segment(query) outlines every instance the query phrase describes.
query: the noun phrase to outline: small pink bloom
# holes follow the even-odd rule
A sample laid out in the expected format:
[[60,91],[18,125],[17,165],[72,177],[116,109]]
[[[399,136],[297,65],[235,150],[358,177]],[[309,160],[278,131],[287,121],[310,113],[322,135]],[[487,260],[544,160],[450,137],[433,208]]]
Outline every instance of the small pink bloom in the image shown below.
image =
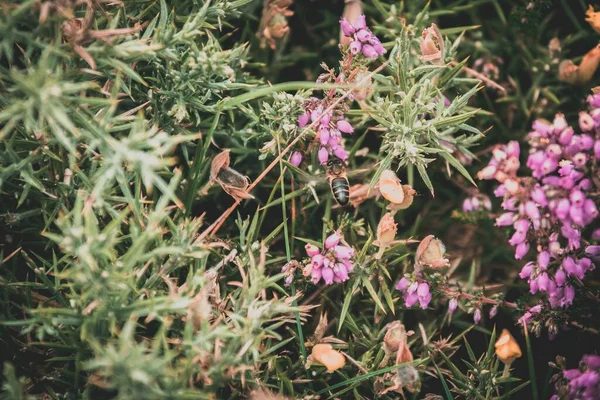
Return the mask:
[[350,43],[350,52],[354,55],[359,54],[362,48],[362,44],[358,41],[354,41]]
[[338,245],[337,244],[334,248],[334,252],[335,256],[339,259],[349,259],[353,256],[354,252],[354,249],[350,247]]
[[474,322],[475,324],[479,324],[481,320],[482,316],[481,309],[477,308],[474,312]]
[[355,32],[355,28],[352,25],[345,17],[340,20],[340,24],[343,34],[348,37],[352,36]]
[[458,302],[457,298],[454,298],[450,299],[448,307],[449,309],[449,313],[452,314],[454,313],[458,306]]
[[330,138],[330,130],[323,126],[322,125],[319,131],[319,138],[320,142],[323,146],[327,145]]
[[554,131],[555,133],[559,133],[563,131],[563,130],[567,128],[568,124],[565,117],[563,113],[557,113],[555,116],[553,123]]
[[343,147],[340,146],[335,149],[334,150],[334,155],[338,158],[343,161],[346,161],[348,157],[348,153],[346,151]]
[[549,252],[544,250],[539,253],[537,259],[539,267],[544,270],[548,267],[550,260],[551,256]]
[[367,57],[372,59],[376,59],[378,57],[378,53],[377,52],[373,46],[369,44],[363,44],[362,49],[362,53]]
[[403,277],[398,283],[396,286],[396,289],[402,291],[406,290],[408,287],[410,283],[410,282],[407,278]]
[[579,115],[579,125],[582,131],[586,132],[592,130],[594,127],[595,123],[592,117],[586,112],[580,112]]
[[477,177],[480,179],[484,180],[488,180],[493,179],[496,173],[497,169],[495,166],[493,166],[489,165],[477,173]]
[[303,157],[301,152],[295,151],[297,152],[293,152],[290,157],[290,162],[293,166],[297,167],[301,164],[302,160]]
[[322,277],[322,269],[320,268],[313,268],[311,272],[311,276],[313,284],[315,284],[319,282],[319,281]]
[[340,281],[343,282],[349,279],[349,277],[346,269],[344,265],[340,263],[338,263],[334,265],[333,270],[334,273],[337,279],[338,277]]
[[336,125],[338,130],[344,133],[351,134],[354,132],[354,129],[348,121],[343,119],[341,119],[337,121]]
[[298,125],[301,127],[305,127],[308,122],[310,118],[310,115],[307,113],[303,113],[305,114],[301,114],[298,118]]
[[416,292],[411,293],[405,294],[404,298],[405,302],[405,306],[408,308],[412,307],[415,304],[419,301],[418,294],[417,296]]
[[496,219],[496,226],[501,227],[505,226],[509,226],[513,224],[514,217],[514,213],[510,212],[507,212],[502,214],[497,218]]
[[519,275],[521,279],[527,279],[530,277],[533,270],[533,264],[532,262],[528,262],[522,269]]
[[366,24],[366,18],[364,14],[363,14],[359,16],[354,24],[354,28],[357,30],[364,29],[367,27]]
[[323,264],[325,259],[322,255],[317,253],[311,257],[311,261],[313,269],[316,268],[320,268]]
[[306,244],[305,247],[306,252],[309,257],[312,257],[320,253],[320,249],[318,247],[311,244]]
[[567,277],[565,273],[563,268],[560,268],[556,271],[555,276],[555,281],[557,285],[562,286],[566,283]]
[[336,246],[337,246],[341,239],[341,236],[337,233],[335,233],[326,238],[325,243],[325,249],[330,249]]
[[357,32],[356,37],[357,37],[359,41],[363,42],[368,41],[371,39],[372,35],[369,31],[365,29],[362,29]]
[[326,164],[329,158],[329,153],[325,147],[321,147],[318,152],[318,158],[321,165],[322,165]]
[[321,271],[322,277],[325,283],[325,284],[329,285],[333,283],[334,279],[334,273],[332,269],[327,267],[323,267]]
[[522,259],[527,253],[528,252],[530,247],[528,242],[523,242],[519,244],[518,244],[516,248],[515,254],[515,258],[518,260]]

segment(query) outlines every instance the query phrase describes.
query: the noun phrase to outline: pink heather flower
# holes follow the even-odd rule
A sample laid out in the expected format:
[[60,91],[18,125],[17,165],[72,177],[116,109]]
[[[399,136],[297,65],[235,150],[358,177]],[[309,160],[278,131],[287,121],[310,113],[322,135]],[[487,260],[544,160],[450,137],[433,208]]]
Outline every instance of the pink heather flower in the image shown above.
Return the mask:
[[340,146],[334,149],[334,155],[338,158],[343,161],[346,161],[348,158],[348,154],[344,148]]
[[371,39],[372,35],[369,31],[365,29],[362,29],[358,31],[356,35],[359,41],[364,42],[368,41]]
[[354,27],[356,30],[365,29],[366,29],[366,18],[364,14],[361,14],[357,19],[355,23],[354,22]]
[[305,247],[306,252],[309,257],[312,257],[320,253],[320,251],[318,247],[311,244],[306,244]]
[[406,293],[404,296],[405,303],[405,307],[409,308],[416,304],[419,300],[418,296],[416,292],[411,292],[413,293]]
[[521,278],[522,279],[526,279],[530,277],[532,273],[534,264],[532,262],[528,262],[522,269],[519,275]]
[[491,308],[489,314],[489,318],[492,319],[497,315],[498,310],[498,306],[496,305]]
[[290,162],[293,166],[297,167],[301,164],[303,157],[301,152],[295,151],[297,152],[293,152],[290,157]]
[[589,131],[593,129],[595,125],[595,123],[591,116],[586,112],[580,112],[579,117],[579,125],[581,130],[585,132]]
[[335,233],[326,238],[325,243],[325,249],[330,249],[336,246],[337,246],[341,239],[341,236],[337,233]]
[[369,44],[364,44],[362,47],[362,53],[367,57],[372,59],[376,59],[378,57],[378,53],[377,52],[373,46]]
[[329,285],[333,283],[334,277],[334,273],[332,269],[327,267],[324,267],[321,272],[323,280],[324,280],[325,284]]
[[340,21],[341,28],[344,35],[345,36],[349,37],[353,35],[355,33],[355,29],[352,25],[346,18],[342,18]]
[[396,289],[401,291],[405,291],[408,287],[410,285],[410,281],[405,277],[403,277],[398,283],[396,286]]
[[431,300],[432,296],[430,292],[429,285],[425,282],[421,282],[418,287],[417,292],[418,297],[421,309],[426,309],[428,305]]
[[496,226],[501,227],[505,226],[509,226],[513,224],[515,214],[511,212],[507,212],[502,214],[497,218],[496,219]]
[[481,320],[482,316],[481,309],[477,308],[476,310],[475,308],[473,319],[475,324],[479,324]]
[[339,259],[349,259],[352,257],[354,253],[354,249],[350,247],[337,245],[335,246],[334,247],[334,252],[335,256]]
[[330,137],[330,133],[329,129],[323,126],[321,126],[319,130],[319,137],[320,143],[324,146],[328,144]]
[[311,112],[310,117],[311,121],[313,121],[314,122],[319,120],[323,113],[323,106],[320,105],[317,107]]
[[544,270],[548,267],[550,260],[551,254],[547,251],[541,251],[538,255],[537,259],[539,267]]
[[600,256],[600,245],[590,245],[585,248],[585,254],[591,257],[596,257]]
[[336,124],[337,128],[339,131],[344,133],[351,134],[354,132],[354,129],[348,121],[343,119],[339,119]]
[[455,312],[458,306],[458,302],[457,298],[454,298],[450,299],[448,307],[449,309],[449,313],[452,314]]
[[298,116],[298,123],[299,127],[303,127],[306,126],[310,118],[310,117],[309,113],[305,113]]
[[566,283],[567,279],[567,277],[565,273],[563,268],[559,268],[556,272],[554,277],[555,281],[558,286],[562,286]]
[[355,55],[361,52],[362,46],[362,44],[357,40],[356,40],[350,43],[350,52],[354,55]]
[[321,147],[318,152],[318,158],[321,165],[322,165],[326,164],[329,158],[329,153],[325,147]]
[[568,124],[563,113],[557,113],[555,116],[553,123],[554,131],[555,133],[559,133],[563,131],[563,130],[567,128]]
[[385,49],[379,40],[375,38],[375,40],[371,39],[371,43],[373,46],[376,52],[380,55],[382,55],[386,53],[386,51]]
[[528,243],[524,242],[519,244],[516,247],[515,255],[515,259],[519,260],[523,258],[528,252],[530,247]]
[[311,272],[311,278],[313,284],[316,284],[321,280],[322,276],[322,269],[320,268],[313,268]]

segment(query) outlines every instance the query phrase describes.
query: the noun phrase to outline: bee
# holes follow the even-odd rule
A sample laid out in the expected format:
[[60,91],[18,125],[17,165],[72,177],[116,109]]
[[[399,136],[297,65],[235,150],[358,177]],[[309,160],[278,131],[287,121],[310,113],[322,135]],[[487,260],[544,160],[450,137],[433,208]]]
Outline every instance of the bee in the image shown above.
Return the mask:
[[333,197],[339,205],[346,206],[349,202],[349,184],[346,173],[346,167],[344,161],[336,157],[328,161],[326,171]]

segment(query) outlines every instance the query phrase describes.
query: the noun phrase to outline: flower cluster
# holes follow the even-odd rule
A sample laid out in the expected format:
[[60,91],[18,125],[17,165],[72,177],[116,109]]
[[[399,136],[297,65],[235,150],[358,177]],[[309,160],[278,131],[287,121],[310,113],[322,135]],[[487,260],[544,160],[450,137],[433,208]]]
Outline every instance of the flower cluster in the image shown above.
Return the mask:
[[311,259],[303,270],[304,276],[311,276],[312,281],[315,285],[322,279],[328,286],[334,283],[340,283],[349,280],[348,273],[353,270],[353,265],[350,259],[354,254],[354,249],[340,244],[341,240],[341,236],[337,232],[326,238],[323,251],[314,245],[308,244],[305,247],[307,254]]
[[487,211],[491,211],[492,206],[490,198],[482,193],[477,192],[472,194],[464,200],[462,204],[462,208],[463,212],[467,213],[472,212]]
[[[584,355],[580,363],[580,368],[567,370],[563,370],[563,376],[568,383],[566,388],[568,393],[568,398],[571,399],[591,400],[600,398],[600,356],[596,355]],[[558,395],[553,395],[550,400],[557,400],[562,397]]]
[[366,19],[364,15],[360,15],[355,23],[351,24],[346,18],[341,19],[340,23],[343,34],[347,37],[351,38],[350,47],[350,52],[354,55],[361,53],[366,57],[373,59],[375,59],[380,55],[387,53],[380,41],[366,26]]
[[411,280],[405,277],[404,277],[397,283],[396,289],[402,292],[406,307],[410,308],[418,302],[422,309],[426,309],[432,298],[429,284],[425,281],[418,279]]
[[[343,145],[342,134],[352,134],[354,129],[344,116],[348,106],[344,101],[332,110],[325,112],[336,100],[340,95],[339,91],[331,90],[326,92],[323,99],[312,97],[304,103],[304,112],[298,118],[298,125],[301,129],[311,122],[316,125],[314,129],[316,134],[315,140],[318,144],[318,159],[321,165],[326,164],[332,154],[343,161],[347,160],[348,154]],[[351,82],[357,83],[367,70],[365,66],[356,66],[351,61],[352,56],[361,52],[368,58],[374,59],[386,52],[378,38],[366,27],[365,15],[360,15],[354,25],[344,18],[340,22],[343,34],[352,38],[350,45],[350,55],[342,60],[339,75],[329,69],[318,78],[317,82],[328,82],[340,84]],[[290,157],[290,163],[298,167],[302,161],[302,153],[295,151]],[[362,89],[358,89],[347,98],[353,101]],[[365,96],[361,95],[357,97],[363,98]]]
[[600,239],[600,230],[596,230],[586,237],[586,228],[596,221],[599,213],[597,202],[591,194],[598,191],[597,184],[592,178],[597,172],[600,161],[600,93],[587,98],[592,109],[590,113],[581,111],[579,121],[580,134],[576,133],[574,128],[568,125],[564,115],[558,113],[552,123],[541,120],[535,121],[528,137],[531,148],[526,165],[531,171],[531,176],[521,177],[516,175],[520,166],[519,157],[520,149],[517,141],[495,147],[490,164],[478,173],[479,179],[496,179],[500,184],[493,194],[503,198],[502,207],[506,211],[496,219],[496,226],[513,226],[515,231],[508,242],[515,248],[515,259],[521,259],[527,255],[533,244],[536,254],[536,261],[527,262],[519,276],[528,281],[531,293],[547,292],[551,307],[566,307],[572,303],[575,293],[571,278],[583,279],[587,271],[594,268],[593,261],[600,253],[600,248],[589,243]]
[[348,121],[343,117],[343,113],[339,110],[331,111],[327,113],[323,113],[327,106],[327,102],[313,97],[305,103],[305,113],[298,117],[298,124],[301,128],[305,126],[310,122],[318,121],[318,128],[315,128],[316,132],[316,136],[320,144],[318,155],[318,159],[322,165],[327,162],[331,153],[336,157],[344,161],[348,159],[348,154],[343,146],[342,139],[342,133],[351,134],[355,131]]

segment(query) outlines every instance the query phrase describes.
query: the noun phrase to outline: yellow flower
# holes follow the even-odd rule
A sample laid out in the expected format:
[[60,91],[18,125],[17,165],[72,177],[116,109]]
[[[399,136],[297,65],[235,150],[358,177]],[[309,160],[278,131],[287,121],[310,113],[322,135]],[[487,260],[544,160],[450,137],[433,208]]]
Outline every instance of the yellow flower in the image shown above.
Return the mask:
[[520,358],[522,354],[521,350],[517,342],[512,335],[507,329],[503,329],[501,335],[498,339],[495,344],[495,351],[497,356],[503,363],[507,364],[511,364],[516,358]]

